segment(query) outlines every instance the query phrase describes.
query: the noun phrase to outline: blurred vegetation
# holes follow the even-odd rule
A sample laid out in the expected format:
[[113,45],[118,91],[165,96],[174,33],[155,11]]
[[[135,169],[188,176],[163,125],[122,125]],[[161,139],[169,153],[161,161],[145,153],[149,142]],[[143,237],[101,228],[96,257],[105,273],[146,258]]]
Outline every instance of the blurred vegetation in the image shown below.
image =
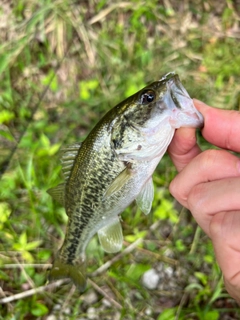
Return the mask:
[[[240,1],[140,0],[127,1],[93,0],[3,0],[0,4],[0,172],[0,319],[156,319],[161,320],[170,319],[240,319],[240,313],[236,303],[226,294],[210,241],[198,227],[187,211],[179,206],[169,194],[168,187],[176,172],[167,155],[162,160],[154,176],[155,198],[150,220],[141,213],[134,204],[122,214],[125,239],[124,248],[132,244],[134,248],[130,253],[123,251],[120,256],[104,254],[95,237],[90,243],[87,251],[89,264],[88,271],[90,278],[87,291],[80,296],[71,283],[47,287],[47,270],[63,240],[67,219],[63,208],[51,200],[46,190],[62,181],[59,152],[60,146],[83,140],[93,126],[107,110],[149,82],[172,70],[177,72],[191,96],[217,107],[240,110]],[[151,268],[155,268],[161,276],[158,290],[148,290],[141,283],[142,274]],[[103,271],[97,269],[110,260],[112,265]],[[202,149],[211,147],[199,136]],[[6,297],[12,297],[12,302],[2,303]]]

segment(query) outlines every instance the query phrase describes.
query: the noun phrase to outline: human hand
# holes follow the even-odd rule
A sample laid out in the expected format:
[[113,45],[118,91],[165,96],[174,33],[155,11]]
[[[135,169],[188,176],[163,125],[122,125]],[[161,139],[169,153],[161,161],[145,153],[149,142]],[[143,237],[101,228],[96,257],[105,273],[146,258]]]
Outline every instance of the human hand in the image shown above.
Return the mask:
[[231,296],[240,303],[240,159],[229,151],[240,152],[240,113],[236,111],[229,111],[212,108],[197,100],[194,100],[195,107],[204,115],[204,127],[202,130],[202,134],[205,139],[216,146],[227,150],[207,150],[202,152],[196,143],[195,130],[190,128],[181,128],[177,130],[173,140],[168,149],[169,154],[179,173],[170,184],[170,192],[181,204],[189,209],[200,226],[212,240],[217,260],[223,273],[226,288]]

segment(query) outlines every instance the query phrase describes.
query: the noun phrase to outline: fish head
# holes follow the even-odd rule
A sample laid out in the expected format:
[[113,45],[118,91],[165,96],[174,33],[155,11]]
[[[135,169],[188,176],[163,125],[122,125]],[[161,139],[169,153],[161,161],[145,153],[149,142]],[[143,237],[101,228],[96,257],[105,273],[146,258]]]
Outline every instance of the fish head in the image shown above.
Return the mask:
[[128,99],[127,103],[125,105],[124,115],[126,118],[133,119],[135,123],[143,128],[152,128],[167,123],[171,125],[173,129],[181,127],[203,127],[203,116],[195,107],[192,100],[180,80],[177,74],[170,72],[162,77],[161,79],[152,83],[144,88]]

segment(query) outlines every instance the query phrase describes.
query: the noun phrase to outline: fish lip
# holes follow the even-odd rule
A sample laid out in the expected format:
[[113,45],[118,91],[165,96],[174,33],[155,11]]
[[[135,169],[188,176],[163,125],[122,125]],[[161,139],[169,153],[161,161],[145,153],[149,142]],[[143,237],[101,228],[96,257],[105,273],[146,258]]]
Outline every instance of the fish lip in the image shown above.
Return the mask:
[[164,81],[168,81],[176,76],[178,77],[178,75],[174,72],[176,71],[172,71],[170,72],[166,73],[168,74],[163,75],[159,81],[161,82]]
[[204,119],[202,115],[194,106],[193,102],[188,93],[182,84],[177,74],[175,74],[168,80],[167,85],[171,98],[174,103],[175,107],[173,111],[174,111],[174,116],[171,121],[174,126],[179,127],[177,123],[183,121],[184,117],[185,124],[184,126],[194,127],[198,128],[202,128],[204,124]]
[[177,96],[179,95],[191,100],[190,96],[189,95],[184,87],[181,82],[178,75],[176,74],[170,78],[168,82],[168,88],[170,92],[171,96],[173,100],[176,104],[177,107],[182,108],[181,105],[182,104],[178,101]]

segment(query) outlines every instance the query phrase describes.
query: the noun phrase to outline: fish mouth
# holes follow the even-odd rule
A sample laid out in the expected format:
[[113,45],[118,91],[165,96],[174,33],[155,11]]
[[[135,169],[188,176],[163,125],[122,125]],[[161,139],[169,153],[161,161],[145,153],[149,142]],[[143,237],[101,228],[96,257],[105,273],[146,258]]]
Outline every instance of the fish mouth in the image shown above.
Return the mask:
[[176,128],[184,126],[185,127],[192,127],[203,128],[203,117],[201,113],[196,109],[191,98],[186,90],[182,84],[177,74],[173,74],[168,80],[167,85],[169,93],[170,93],[171,99],[174,105],[172,109],[172,116],[169,122]]

